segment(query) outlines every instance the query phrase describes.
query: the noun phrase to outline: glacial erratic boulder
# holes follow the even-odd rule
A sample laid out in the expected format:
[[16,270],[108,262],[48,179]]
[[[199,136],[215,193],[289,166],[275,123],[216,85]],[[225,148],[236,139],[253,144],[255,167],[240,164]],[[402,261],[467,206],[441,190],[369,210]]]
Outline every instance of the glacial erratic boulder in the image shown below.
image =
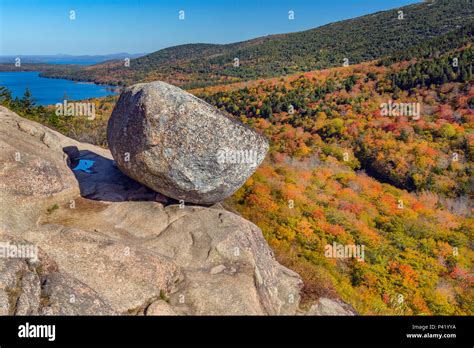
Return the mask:
[[154,190],[174,199],[201,204],[209,204],[221,201],[235,192],[248,178],[263,160],[269,147],[267,140],[262,136],[243,124],[196,97],[178,88],[163,82],[152,82],[129,87],[120,96],[108,124],[107,136],[109,148],[120,170],[130,177]]

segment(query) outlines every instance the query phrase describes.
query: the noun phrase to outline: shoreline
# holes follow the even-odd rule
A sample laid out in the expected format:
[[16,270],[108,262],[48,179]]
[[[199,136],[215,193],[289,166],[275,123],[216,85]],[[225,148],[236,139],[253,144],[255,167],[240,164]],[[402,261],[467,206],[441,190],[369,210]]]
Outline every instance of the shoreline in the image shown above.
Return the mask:
[[[56,79],[60,79],[77,82],[94,84],[96,85],[109,87],[115,91],[116,90],[118,91],[125,86],[104,83],[94,80],[88,80],[77,78],[70,77],[65,70],[69,70],[69,72],[82,69],[85,65],[71,64],[62,64],[32,63],[26,63],[20,67],[16,67],[12,64],[0,63],[0,73],[5,72],[38,72],[40,78]],[[64,76],[48,76],[47,73],[56,73]],[[66,74],[61,74],[62,72],[66,72]]]
[[[11,79],[5,76],[3,81],[0,80],[0,85],[10,90],[15,97],[21,98],[21,95],[26,88],[29,88],[32,93],[33,99],[36,99],[35,104],[38,106],[53,106],[58,102],[48,102],[48,99],[56,99],[54,96],[57,91],[62,88],[70,90],[65,94],[89,94],[88,96],[82,97],[81,96],[71,97],[67,100],[74,101],[87,100],[97,98],[119,96],[122,87],[105,84],[101,84],[89,81],[83,81],[59,77],[42,76],[43,71],[31,69],[23,69],[15,71],[13,70],[4,71],[0,70],[0,74],[7,74],[30,73],[34,73],[31,78],[27,77],[25,81],[22,77],[12,75]],[[47,82],[38,82],[39,79],[62,80],[58,82],[60,84],[65,83],[66,86],[69,84],[69,87],[58,86],[52,85],[54,86],[45,86],[45,84],[52,84]],[[97,86],[96,90],[92,87],[90,95],[88,89],[84,87],[80,87],[77,85],[84,85]],[[46,92],[47,97],[45,97],[43,92],[38,92],[38,88],[50,91],[49,94]],[[15,78],[19,78],[19,83],[15,83]],[[32,91],[30,87],[31,85],[35,86]],[[105,95],[97,95],[97,94],[105,93]],[[38,95],[40,96],[38,100]]]

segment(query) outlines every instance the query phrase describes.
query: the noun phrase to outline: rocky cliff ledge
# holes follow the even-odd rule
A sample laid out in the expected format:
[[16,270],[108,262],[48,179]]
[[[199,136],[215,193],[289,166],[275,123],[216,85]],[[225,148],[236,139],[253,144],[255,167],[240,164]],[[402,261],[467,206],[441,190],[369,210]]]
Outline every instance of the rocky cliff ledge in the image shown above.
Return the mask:
[[[228,315],[239,314],[258,315],[303,314],[299,307],[302,282],[299,275],[278,263],[257,226],[215,204],[209,207],[185,205],[172,201],[127,177],[114,164],[110,152],[92,145],[77,142],[39,124],[22,118],[5,108],[0,106],[0,314],[5,315],[98,315],[121,314],[162,315]],[[310,314],[353,314],[353,310],[341,302],[325,299],[311,307]],[[28,245],[38,252],[34,254],[24,254]]]

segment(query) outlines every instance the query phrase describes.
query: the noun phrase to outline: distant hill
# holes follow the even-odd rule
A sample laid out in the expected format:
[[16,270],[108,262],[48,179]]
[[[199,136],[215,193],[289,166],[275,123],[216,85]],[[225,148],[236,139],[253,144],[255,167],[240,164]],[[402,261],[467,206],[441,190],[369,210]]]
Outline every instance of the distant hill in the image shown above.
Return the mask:
[[[160,79],[186,88],[190,88],[260,78],[286,75],[302,71],[308,71],[342,65],[346,57],[349,64],[376,59],[420,45],[425,42],[459,29],[474,22],[474,7],[471,1],[461,0],[438,0],[429,1],[329,24],[318,28],[300,32],[262,37],[247,41],[224,45],[204,44],[190,44],[167,48],[130,61],[130,66],[126,67],[123,61],[112,61],[82,68],[66,66],[45,69],[43,75],[49,77],[60,77],[106,84],[123,85]],[[234,66],[235,58],[239,59],[239,67]]]
[[131,54],[123,52],[124,53],[118,53],[102,55],[71,55],[67,54],[45,55],[4,55],[0,56],[0,63],[5,64],[14,63],[16,58],[20,58],[23,64],[40,64],[44,63],[49,64],[77,64],[82,65],[102,63],[109,60],[129,58],[131,59],[140,57],[146,55],[145,53]]

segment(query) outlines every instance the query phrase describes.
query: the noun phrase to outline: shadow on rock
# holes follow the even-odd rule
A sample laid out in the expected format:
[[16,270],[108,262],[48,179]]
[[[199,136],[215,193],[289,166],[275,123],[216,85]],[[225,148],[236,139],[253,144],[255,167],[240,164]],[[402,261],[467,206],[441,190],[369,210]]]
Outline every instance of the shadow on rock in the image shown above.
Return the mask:
[[62,149],[68,156],[68,165],[73,172],[79,184],[81,196],[88,199],[113,202],[130,201],[156,201],[165,204],[176,204],[176,201],[152,190],[130,178],[123,174],[116,166],[113,160],[110,159],[88,150],[80,150],[75,146],[67,146]]

